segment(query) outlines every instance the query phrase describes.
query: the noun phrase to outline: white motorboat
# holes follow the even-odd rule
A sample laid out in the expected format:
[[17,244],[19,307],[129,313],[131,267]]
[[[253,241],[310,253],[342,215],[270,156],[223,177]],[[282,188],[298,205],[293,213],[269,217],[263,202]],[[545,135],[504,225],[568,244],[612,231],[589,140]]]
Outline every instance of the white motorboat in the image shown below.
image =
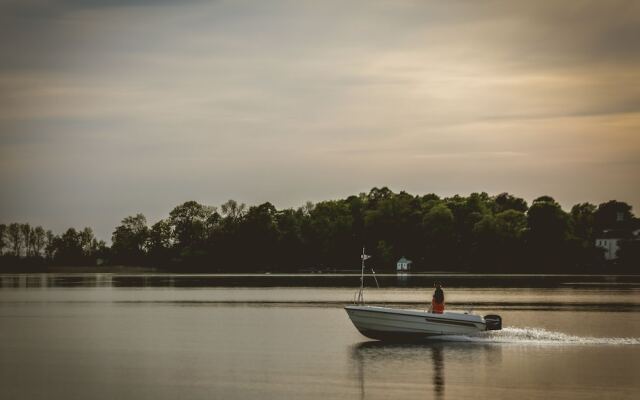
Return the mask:
[[[489,330],[499,330],[503,327],[501,317],[497,315],[487,315],[483,317],[470,313],[447,312],[443,313],[434,313],[429,311],[402,309],[365,305],[364,300],[364,261],[371,257],[366,255],[363,247],[361,277],[361,284],[354,300],[354,305],[346,306],[345,309],[350,319],[360,333],[369,338],[381,340],[418,340],[427,339],[434,336],[451,335],[470,335]],[[372,268],[373,275],[375,280],[375,272]]]
[[447,312],[440,314],[419,310],[398,309],[386,307],[363,305],[351,305],[345,307],[347,314],[360,333],[369,338],[381,340],[419,340],[441,335],[467,335],[476,334],[488,330],[501,330],[501,318],[496,315],[488,315],[484,317],[478,315],[467,313]]

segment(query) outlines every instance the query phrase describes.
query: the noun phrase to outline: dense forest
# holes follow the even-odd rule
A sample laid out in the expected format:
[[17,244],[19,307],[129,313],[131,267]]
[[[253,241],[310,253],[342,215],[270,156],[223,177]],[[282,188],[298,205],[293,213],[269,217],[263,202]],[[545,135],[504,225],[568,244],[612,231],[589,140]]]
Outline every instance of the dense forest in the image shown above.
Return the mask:
[[631,231],[640,227],[628,204],[614,200],[598,205],[587,203],[576,204],[567,212],[550,196],[536,198],[529,206],[524,199],[505,193],[494,196],[483,193],[442,198],[434,194],[412,195],[405,192],[395,193],[384,187],[343,199],[304,204],[301,208],[279,210],[269,203],[247,207],[231,199],[217,208],[189,201],[174,208],[167,217],[150,225],[143,214],[128,216],[113,231],[111,248],[95,238],[90,227],[79,230],[71,228],[59,235],[28,224],[0,224],[0,269],[7,270],[45,268],[50,265],[78,266],[95,265],[117,265],[146,266],[177,272],[281,272],[353,270],[358,268],[361,248],[365,246],[379,272],[394,271],[396,259],[404,256],[413,261],[413,271],[448,271],[526,273],[638,272],[640,262],[640,241],[632,236],[622,242],[615,261],[605,262],[603,250],[595,245],[596,238],[608,230]]

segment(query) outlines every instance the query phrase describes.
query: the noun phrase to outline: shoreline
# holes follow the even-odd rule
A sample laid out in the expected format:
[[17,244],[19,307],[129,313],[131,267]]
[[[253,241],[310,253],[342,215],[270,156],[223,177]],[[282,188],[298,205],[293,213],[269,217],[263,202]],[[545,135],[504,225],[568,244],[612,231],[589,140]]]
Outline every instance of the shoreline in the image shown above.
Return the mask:
[[[127,276],[180,276],[203,277],[264,277],[283,278],[308,277],[312,278],[331,277],[359,277],[361,273],[349,272],[318,272],[314,273],[304,272],[277,273],[265,272],[249,272],[245,273],[227,272],[189,272],[171,271],[148,267],[116,267],[112,268],[92,267],[56,267],[49,268],[45,271],[0,271],[0,275],[67,275],[105,274]],[[437,277],[444,276],[466,278],[480,277],[493,278],[511,278],[578,277],[629,277],[636,276],[640,277],[640,273],[621,273],[617,272],[607,273],[581,273],[577,274],[567,273],[499,273],[432,271],[433,272],[391,273],[375,273],[365,272],[363,276],[370,277]]]

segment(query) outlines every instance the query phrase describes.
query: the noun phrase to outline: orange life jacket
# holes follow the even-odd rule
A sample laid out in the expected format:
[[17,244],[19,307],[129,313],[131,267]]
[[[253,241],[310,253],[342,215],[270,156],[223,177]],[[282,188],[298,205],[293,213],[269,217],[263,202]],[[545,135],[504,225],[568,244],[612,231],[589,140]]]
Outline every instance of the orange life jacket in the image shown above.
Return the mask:
[[432,312],[435,313],[442,314],[444,311],[444,303],[439,303],[434,300],[436,299],[432,299]]

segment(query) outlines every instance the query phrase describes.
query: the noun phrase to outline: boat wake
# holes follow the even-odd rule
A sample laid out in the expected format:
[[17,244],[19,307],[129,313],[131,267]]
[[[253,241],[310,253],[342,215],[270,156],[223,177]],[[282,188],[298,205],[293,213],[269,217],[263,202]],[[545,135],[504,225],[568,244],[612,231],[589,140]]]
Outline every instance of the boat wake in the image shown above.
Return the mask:
[[541,328],[534,328],[528,327],[522,328],[510,327],[506,327],[499,331],[491,331],[472,336],[460,335],[454,335],[440,336],[434,339],[441,341],[454,342],[486,343],[488,344],[495,343],[543,345],[640,345],[640,338],[630,337],[587,337],[570,335],[560,332],[549,331]]

